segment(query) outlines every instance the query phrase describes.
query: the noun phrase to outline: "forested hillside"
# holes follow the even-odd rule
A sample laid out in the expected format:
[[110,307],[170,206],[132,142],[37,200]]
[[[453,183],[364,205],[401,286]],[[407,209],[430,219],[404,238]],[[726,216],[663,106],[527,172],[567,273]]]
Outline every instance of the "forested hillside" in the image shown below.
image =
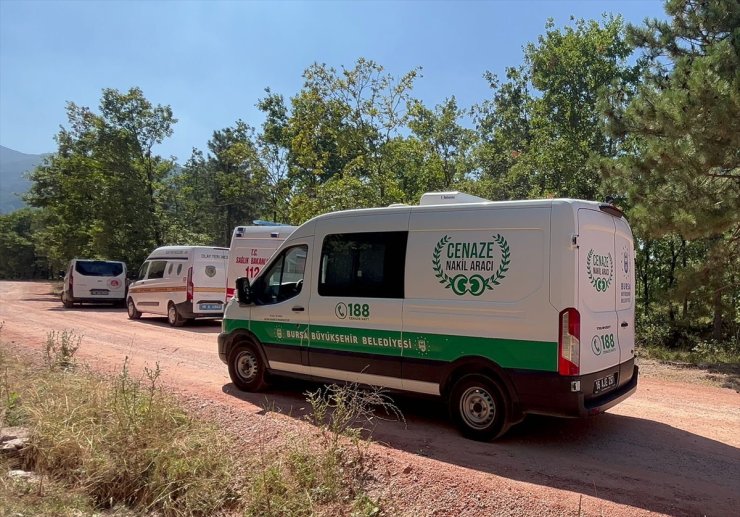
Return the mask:
[[331,210],[417,202],[424,191],[459,190],[494,200],[546,197],[567,197],[602,200],[609,195],[625,210],[636,235],[640,337],[652,343],[691,346],[723,342],[737,344],[740,325],[740,5],[733,0],[696,1],[670,0],[666,7],[670,21],[625,27],[620,17],[575,21],[561,28],[549,22],[538,40],[525,46],[521,63],[512,63],[502,78],[481,70],[490,87],[490,95],[473,106],[460,106],[453,94],[436,106],[426,105],[414,96],[414,87],[424,77],[420,67],[394,77],[379,63],[363,58],[338,70],[317,62],[305,70],[300,91],[279,93],[267,87],[262,98],[243,100],[257,105],[265,118],[257,124],[237,119],[229,128],[215,128],[206,150],[195,149],[182,168],[152,150],[176,131],[178,119],[169,106],[152,105],[137,86],[127,91],[104,89],[98,107],[87,107],[68,102],[66,123],[56,136],[58,150],[33,172],[28,204],[34,207],[3,216],[0,226],[0,278],[46,276],[70,258],[84,255],[126,260],[134,269],[155,246],[166,244],[228,244],[232,228],[258,218],[296,224]]
[[40,155],[22,153],[0,145],[0,214],[10,212],[18,209],[24,206],[22,195],[26,193],[31,184],[30,180],[26,177],[27,173],[31,171],[43,161],[44,157]]

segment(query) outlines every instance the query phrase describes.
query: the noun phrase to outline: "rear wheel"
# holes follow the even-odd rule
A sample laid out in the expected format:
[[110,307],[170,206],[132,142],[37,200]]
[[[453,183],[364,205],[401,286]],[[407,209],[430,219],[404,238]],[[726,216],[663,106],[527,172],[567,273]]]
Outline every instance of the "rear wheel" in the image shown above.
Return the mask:
[[136,309],[133,299],[129,298],[126,305],[127,307],[127,311],[129,319],[135,320],[141,318],[142,313]]
[[61,295],[61,300],[65,308],[73,308],[74,304],[69,297],[68,293],[64,290]]
[[265,380],[265,364],[260,355],[252,345],[238,345],[230,352],[228,363],[229,374],[232,381],[237,388],[243,391],[258,391],[266,385]]
[[182,316],[173,302],[169,302],[168,309],[167,317],[169,324],[174,327],[180,327],[184,325],[188,320],[182,317]]
[[497,382],[484,375],[472,374],[464,376],[455,383],[450,396],[449,405],[451,416],[464,436],[478,441],[490,441],[503,435],[508,429],[510,425],[506,404],[506,395]]

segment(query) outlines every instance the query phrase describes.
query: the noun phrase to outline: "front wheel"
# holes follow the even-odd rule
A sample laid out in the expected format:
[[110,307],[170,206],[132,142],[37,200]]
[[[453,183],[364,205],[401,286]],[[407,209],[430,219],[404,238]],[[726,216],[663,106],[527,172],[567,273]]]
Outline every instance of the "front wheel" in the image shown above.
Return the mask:
[[452,390],[449,402],[449,407],[451,415],[463,435],[474,440],[489,441],[502,436],[510,426],[506,405],[506,398],[503,391],[495,381],[484,375],[473,374],[464,376],[456,382]]
[[237,388],[243,391],[258,391],[265,386],[265,365],[260,355],[252,345],[237,345],[231,352],[229,356],[228,365],[229,374],[232,381]]
[[136,309],[133,299],[129,298],[127,302],[127,311],[129,319],[135,320],[141,318],[142,313]]

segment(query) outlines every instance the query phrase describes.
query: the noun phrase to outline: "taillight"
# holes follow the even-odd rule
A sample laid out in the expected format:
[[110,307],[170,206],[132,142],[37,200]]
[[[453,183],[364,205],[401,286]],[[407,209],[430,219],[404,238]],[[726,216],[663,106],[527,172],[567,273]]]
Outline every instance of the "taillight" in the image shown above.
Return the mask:
[[187,274],[187,280],[186,297],[187,301],[192,301],[193,299],[193,283],[192,278],[193,268],[189,266]]
[[580,371],[580,313],[574,308],[569,308],[564,310],[560,313],[559,332],[559,351],[558,370],[560,375],[578,375]]
[[70,296],[73,296],[73,279],[74,279],[72,271],[70,271],[69,276],[69,290]]

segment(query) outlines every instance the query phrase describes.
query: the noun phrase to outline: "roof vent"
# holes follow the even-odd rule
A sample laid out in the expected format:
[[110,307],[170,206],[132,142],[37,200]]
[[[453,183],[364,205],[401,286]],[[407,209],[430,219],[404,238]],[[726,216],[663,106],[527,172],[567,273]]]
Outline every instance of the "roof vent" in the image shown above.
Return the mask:
[[490,202],[490,200],[457,191],[451,191],[447,192],[429,192],[422,195],[420,202],[420,206],[429,205],[457,204]]

